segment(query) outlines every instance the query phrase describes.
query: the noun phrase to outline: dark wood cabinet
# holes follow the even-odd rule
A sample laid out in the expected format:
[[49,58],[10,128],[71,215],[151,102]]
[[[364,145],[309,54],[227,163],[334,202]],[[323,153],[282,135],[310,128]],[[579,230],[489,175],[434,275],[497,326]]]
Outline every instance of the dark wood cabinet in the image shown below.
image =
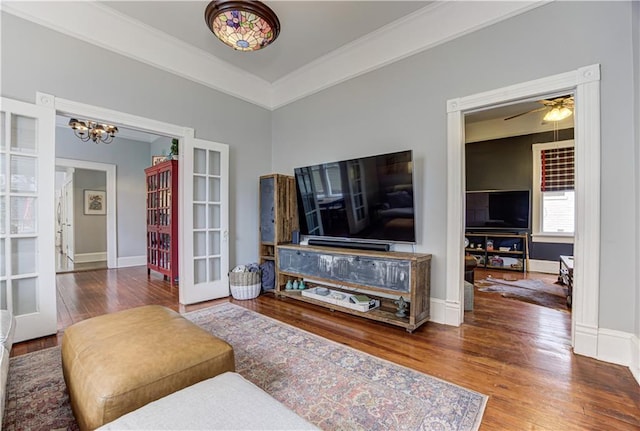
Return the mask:
[[268,174],[260,177],[259,188],[260,199],[259,204],[259,235],[259,264],[268,261],[273,261],[276,274],[277,274],[276,253],[276,247],[281,244],[286,244],[292,242],[292,232],[298,229],[297,206],[296,198],[295,181],[292,176],[280,174]]
[[160,273],[173,284],[178,281],[179,272],[178,257],[178,160],[167,160],[145,169],[146,179],[146,215],[147,231],[146,235],[147,247],[147,271],[149,275],[152,270]]
[[465,251],[466,255],[473,256],[477,262],[477,266],[481,268],[506,270],[527,272],[529,255],[528,246],[528,233],[479,233],[467,232],[465,235]]

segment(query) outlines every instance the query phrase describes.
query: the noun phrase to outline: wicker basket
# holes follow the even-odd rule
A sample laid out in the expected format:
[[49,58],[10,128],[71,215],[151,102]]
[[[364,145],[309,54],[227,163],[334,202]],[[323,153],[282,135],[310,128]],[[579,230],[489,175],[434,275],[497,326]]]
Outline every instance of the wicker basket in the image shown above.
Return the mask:
[[240,300],[244,300],[256,298],[260,294],[261,288],[261,272],[229,272],[229,280],[231,293],[234,299]]

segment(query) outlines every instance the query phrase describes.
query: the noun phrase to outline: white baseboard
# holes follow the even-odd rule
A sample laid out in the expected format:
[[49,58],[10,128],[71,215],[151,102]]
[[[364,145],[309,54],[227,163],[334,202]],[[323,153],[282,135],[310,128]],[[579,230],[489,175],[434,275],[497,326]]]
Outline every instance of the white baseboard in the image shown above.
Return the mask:
[[631,352],[631,362],[630,369],[632,373],[639,385],[640,385],[640,340],[637,336],[633,336],[631,340],[632,347]]
[[529,265],[527,271],[530,272],[536,272],[554,274],[559,274],[559,261],[535,260],[529,259]]
[[590,357],[597,358],[598,334],[598,328],[590,326],[579,324],[576,323],[575,327],[574,342],[574,353]]
[[141,256],[119,257],[117,261],[117,267],[120,268],[124,267],[141,266],[146,265],[147,261],[146,254]]
[[74,263],[85,263],[103,261],[107,261],[107,251],[103,252],[83,253],[78,253],[74,254]]
[[632,359],[633,340],[634,336],[630,333],[602,328],[598,330],[598,349],[597,359],[608,362],[624,365],[631,367]]
[[430,300],[430,322],[442,324],[446,324],[445,321],[445,301],[441,299],[433,298],[433,296]]
[[[629,367],[632,374],[640,386],[640,339],[633,334],[609,329],[591,327],[584,325],[576,325],[574,353],[589,357],[606,362]],[[458,321],[460,303],[449,303],[443,299],[430,298],[430,322],[454,326],[459,326]]]
[[620,331],[603,328],[595,328],[584,325],[576,325],[574,353],[594,358],[606,362],[629,367],[636,380],[640,384],[640,344],[637,337],[633,334]]

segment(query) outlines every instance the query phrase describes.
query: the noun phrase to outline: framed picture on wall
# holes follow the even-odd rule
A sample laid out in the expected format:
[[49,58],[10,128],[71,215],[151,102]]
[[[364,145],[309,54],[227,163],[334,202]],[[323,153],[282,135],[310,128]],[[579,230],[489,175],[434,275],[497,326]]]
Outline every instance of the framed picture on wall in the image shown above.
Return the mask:
[[106,215],[106,191],[84,190],[84,215]]
[[152,156],[152,166],[154,166],[159,163],[163,162],[166,158],[165,156]]

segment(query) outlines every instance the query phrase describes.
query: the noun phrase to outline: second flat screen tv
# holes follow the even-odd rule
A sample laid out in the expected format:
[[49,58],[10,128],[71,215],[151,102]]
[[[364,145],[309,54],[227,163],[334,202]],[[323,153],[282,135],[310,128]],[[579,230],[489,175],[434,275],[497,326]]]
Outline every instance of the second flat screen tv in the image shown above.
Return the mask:
[[412,150],[405,151],[296,168],[295,173],[297,191],[299,224],[301,234],[312,237],[381,242],[402,242],[415,243],[415,209],[414,204]]
[[467,192],[466,197],[466,229],[485,229],[510,231],[519,230],[528,230],[530,227],[530,190],[506,190],[504,191],[481,191]]

